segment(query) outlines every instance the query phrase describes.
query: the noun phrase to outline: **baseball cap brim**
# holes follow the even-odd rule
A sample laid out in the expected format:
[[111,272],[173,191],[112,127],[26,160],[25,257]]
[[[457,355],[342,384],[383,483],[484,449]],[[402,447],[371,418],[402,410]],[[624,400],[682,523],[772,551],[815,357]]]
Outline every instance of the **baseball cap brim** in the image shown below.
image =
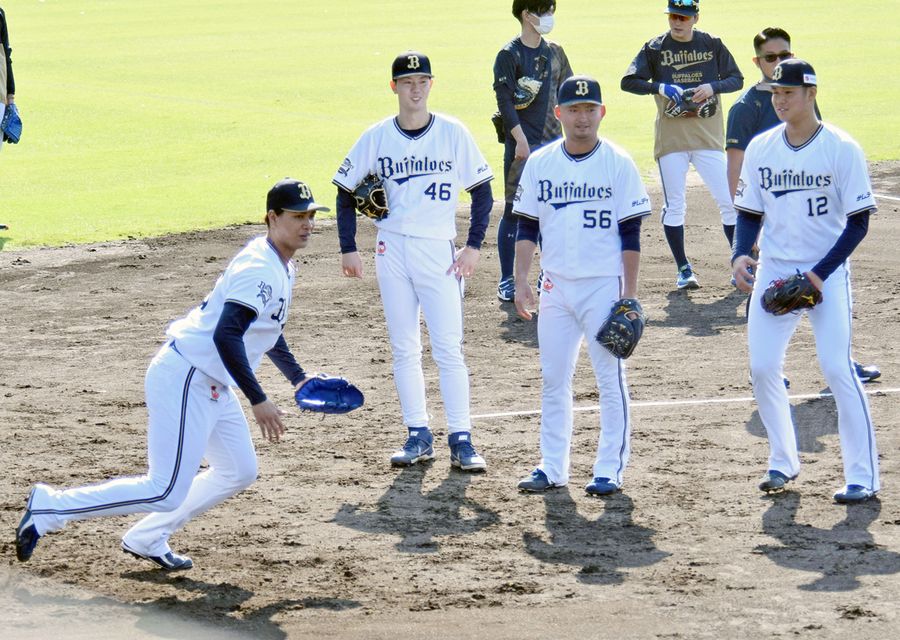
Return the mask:
[[581,104],[585,103],[597,105],[601,107],[603,103],[599,100],[587,98],[573,98],[560,103],[557,105],[561,107],[576,104]]
[[695,11],[674,9],[666,9],[663,14],[674,14],[686,17],[692,17],[697,16],[699,12]]
[[296,211],[300,212],[307,211],[332,211],[329,207],[312,202],[308,202],[304,207],[304,203],[296,203],[295,205],[287,207],[282,207],[283,210],[288,211]]
[[425,76],[430,78],[434,78],[433,74],[414,71],[410,71],[393,76],[392,80],[394,80],[406,77],[417,76]]

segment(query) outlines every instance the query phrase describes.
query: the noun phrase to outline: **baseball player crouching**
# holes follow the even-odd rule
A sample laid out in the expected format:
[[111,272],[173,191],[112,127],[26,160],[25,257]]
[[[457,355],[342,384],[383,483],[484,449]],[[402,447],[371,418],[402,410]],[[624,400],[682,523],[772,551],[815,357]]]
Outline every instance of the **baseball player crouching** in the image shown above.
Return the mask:
[[[122,548],[126,553],[150,561],[167,571],[191,569],[193,561],[170,550],[169,537],[193,518],[249,486],[257,478],[257,461],[248,426],[234,387],[238,387],[247,398],[264,438],[276,443],[284,432],[280,409],[264,393],[253,372],[266,354],[298,390],[310,378],[294,359],[282,332],[288,316],[295,276],[292,256],[309,242],[317,210],[329,210],[315,202],[307,184],[287,178],[273,186],[267,196],[267,234],[250,241],[230,262],[208,297],[185,317],[169,325],[167,339],[148,367],[145,384],[148,413],[148,471],[144,476],[120,478],[98,484],[57,491],[44,483],[35,485],[16,533],[17,560],[28,561],[42,535],[61,529],[69,521],[105,516],[152,512],[124,534]],[[204,458],[210,467],[202,473],[196,474]]]
[[[768,470],[758,486],[764,493],[781,490],[800,473],[800,463],[788,397],[783,382],[783,357],[803,311],[808,315],[816,340],[818,360],[835,399],[846,485],[833,495],[837,503],[859,502],[873,497],[880,488],[875,434],[867,399],[854,368],[851,352],[852,293],[848,258],[867,233],[870,214],[876,210],[865,158],[858,144],[847,133],[816,118],[817,77],[810,63],[794,58],[781,61],[772,73],[772,103],[782,124],[755,137],[747,147],[735,200],[738,218],[732,267],[737,286],[744,292],[752,292],[748,324],[748,338],[753,389],[770,443]],[[772,313],[771,296],[791,277],[803,291],[801,313]],[[748,255],[761,228],[759,262]]]
[[[344,276],[362,278],[363,264],[355,243],[356,225],[354,190],[373,173],[383,182],[389,214],[375,222],[378,229],[375,267],[392,351],[394,379],[407,432],[406,443],[391,456],[392,466],[407,466],[434,458],[433,437],[427,412],[422,357],[420,315],[424,316],[439,377],[448,427],[451,464],[464,471],[484,471],[486,461],[474,448],[471,435],[469,378],[462,351],[462,304],[463,278],[471,276],[476,269],[493,202],[491,189],[492,171],[466,128],[456,119],[428,111],[427,102],[433,81],[429,57],[411,50],[397,56],[392,65],[391,87],[398,99],[399,115],[382,119],[367,129],[351,149],[332,180],[337,187],[337,219]],[[471,194],[471,222],[465,247],[457,251],[453,242],[456,235],[456,206],[462,188]]]
[[542,459],[537,468],[517,485],[521,491],[538,492],[568,484],[570,447],[573,425],[572,380],[582,340],[585,336],[600,395],[601,430],[591,482],[585,487],[588,494],[605,495],[620,489],[630,450],[630,415],[624,363],[601,346],[593,337],[619,298],[635,298],[640,260],[640,231],[642,219],[650,213],[650,201],[633,161],[627,153],[597,134],[605,113],[599,83],[589,76],[573,76],[561,83],[555,112],[562,124],[564,139],[545,146],[527,158],[513,209],[519,216],[516,250],[516,307],[521,318],[531,319],[536,297],[527,280],[539,232],[542,236],[541,263],[544,273],[538,320],[538,337],[543,380],[540,443]]

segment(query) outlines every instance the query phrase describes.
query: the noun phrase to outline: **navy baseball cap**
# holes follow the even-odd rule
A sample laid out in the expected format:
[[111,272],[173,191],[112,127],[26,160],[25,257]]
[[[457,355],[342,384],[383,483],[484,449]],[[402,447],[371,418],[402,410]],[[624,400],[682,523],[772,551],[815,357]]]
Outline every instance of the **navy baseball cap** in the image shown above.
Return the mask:
[[558,91],[557,102],[558,106],[564,106],[581,103],[590,103],[602,106],[601,89],[598,81],[590,76],[582,75],[568,77],[560,86]]
[[329,208],[315,202],[311,191],[305,183],[289,178],[285,178],[274,185],[268,192],[266,202],[267,210],[314,211],[330,211]]
[[815,71],[811,64],[799,58],[793,58],[781,61],[774,69],[772,73],[772,80],[765,83],[768,87],[802,87],[817,86],[817,79]]
[[699,0],[668,0],[668,5],[667,10],[663,13],[671,14],[675,14],[688,17],[692,17],[698,15],[699,11]]
[[392,79],[395,80],[399,78],[415,75],[424,75],[429,77],[433,77],[429,58],[423,53],[416,51],[408,51],[398,55],[394,60],[392,66]]

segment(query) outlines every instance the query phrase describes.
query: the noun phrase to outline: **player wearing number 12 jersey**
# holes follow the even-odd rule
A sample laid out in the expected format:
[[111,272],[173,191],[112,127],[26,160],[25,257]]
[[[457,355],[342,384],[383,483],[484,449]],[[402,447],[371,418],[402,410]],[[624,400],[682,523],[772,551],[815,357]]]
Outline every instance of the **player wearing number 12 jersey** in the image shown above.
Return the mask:
[[[430,61],[423,53],[410,51],[400,55],[393,61],[391,88],[398,97],[399,115],[384,119],[367,129],[351,149],[332,180],[338,186],[337,213],[344,276],[362,277],[363,265],[355,243],[356,221],[352,191],[370,173],[383,180],[390,215],[375,223],[378,228],[375,255],[376,270],[393,357],[394,379],[408,436],[405,445],[390,458],[394,466],[407,466],[434,458],[423,372],[420,315],[424,314],[437,367],[448,428],[452,464],[466,471],[483,471],[487,465],[472,445],[468,373],[462,353],[462,279],[475,271],[493,203],[491,189],[492,171],[467,130],[455,119],[428,111],[427,102],[433,80]],[[455,250],[457,200],[463,188],[471,194],[471,222],[465,248]]]
[[520,216],[516,252],[516,308],[523,318],[530,319],[535,300],[527,279],[538,236],[542,235],[541,264],[544,274],[538,319],[538,336],[543,380],[540,443],[542,458],[540,465],[517,485],[521,490],[535,492],[567,484],[569,476],[570,448],[573,426],[572,380],[582,340],[586,338],[600,396],[601,431],[591,480],[586,487],[588,494],[605,495],[619,490],[630,451],[630,416],[624,364],[593,339],[618,298],[636,298],[640,253],[640,221],[650,213],[650,202],[635,165],[628,154],[597,134],[605,111],[598,82],[587,76],[571,76],[560,85],[556,110],[566,138],[543,147],[527,158],[513,210]]
[[[802,272],[822,293],[822,301],[806,311],[815,336],[820,367],[835,398],[846,485],[833,495],[837,502],[856,502],[872,498],[880,489],[875,433],[868,404],[850,354],[852,306],[849,256],[867,234],[869,217],[876,209],[863,151],[847,133],[816,118],[817,77],[811,65],[797,58],[785,60],[775,67],[770,84],[773,89],[772,103],[782,124],[754,138],[747,148],[734,204],[739,213],[732,266],[738,288],[752,293],[748,321],[748,340],[754,392],[770,443],[768,470],[758,487],[765,492],[780,490],[800,472],[800,462],[787,392],[782,382],[785,351],[802,314],[772,315],[759,302],[769,283]],[[749,256],[751,247],[761,228],[759,263]],[[755,279],[749,268],[758,267]]]

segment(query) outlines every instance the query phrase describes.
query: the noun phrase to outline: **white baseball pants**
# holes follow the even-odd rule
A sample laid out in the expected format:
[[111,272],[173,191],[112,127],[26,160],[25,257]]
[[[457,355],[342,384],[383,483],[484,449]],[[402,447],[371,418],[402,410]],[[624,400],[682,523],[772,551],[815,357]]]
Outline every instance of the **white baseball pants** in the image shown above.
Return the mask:
[[570,453],[573,424],[573,405],[572,382],[583,338],[586,342],[600,396],[600,432],[592,477],[607,477],[621,486],[630,451],[630,414],[624,362],[614,357],[595,340],[595,335],[610,312],[612,305],[620,296],[620,279],[616,277],[565,279],[545,271],[538,317],[538,336],[543,380],[540,443],[542,458],[539,468],[543,470],[551,482],[562,484],[568,483],[570,468]]
[[[842,266],[824,282],[822,303],[804,312],[809,318],[815,336],[817,355],[822,372],[836,402],[838,414],[838,425],[846,484],[858,484],[877,491],[880,487],[877,452],[874,429],[866,396],[856,375],[851,354],[851,331],[852,297],[849,271]],[[751,372],[754,391],[760,415],[767,432],[770,446],[769,467],[793,478],[801,469],[787,391],[783,383],[783,364],[787,346],[803,314],[772,315],[761,308],[760,299],[769,282],[775,279],[788,277],[796,272],[796,266],[789,264],[772,264],[763,260],[760,264],[757,280],[750,302],[748,333]]]
[[455,258],[455,248],[451,241],[407,236],[380,230],[377,238],[376,269],[393,357],[393,371],[404,423],[409,428],[428,426],[429,418],[426,408],[425,386],[422,365],[422,349],[420,315],[424,315],[434,360],[438,368],[441,393],[444,404],[449,433],[471,430],[468,371],[463,356],[462,282],[447,273]]
[[696,150],[675,152],[661,156],[658,161],[664,199],[664,203],[661,215],[663,224],[667,226],[683,226],[685,222],[686,208],[686,177],[690,164],[694,165],[717,204],[723,225],[736,225],[736,216],[727,180],[726,156],[724,151],[712,150]]
[[[145,381],[146,397],[149,415],[148,432],[148,471],[144,476],[119,478],[99,484],[55,491],[46,485],[37,484],[30,506],[39,535],[58,530],[68,521],[112,515],[155,512],[141,520],[123,538],[131,548],[147,555],[163,555],[169,551],[168,537],[190,519],[244,489],[255,481],[257,474],[256,456],[242,408],[234,392],[194,368],[167,344],[155,356],[148,369]],[[210,467],[201,474],[197,473],[204,456]]]

